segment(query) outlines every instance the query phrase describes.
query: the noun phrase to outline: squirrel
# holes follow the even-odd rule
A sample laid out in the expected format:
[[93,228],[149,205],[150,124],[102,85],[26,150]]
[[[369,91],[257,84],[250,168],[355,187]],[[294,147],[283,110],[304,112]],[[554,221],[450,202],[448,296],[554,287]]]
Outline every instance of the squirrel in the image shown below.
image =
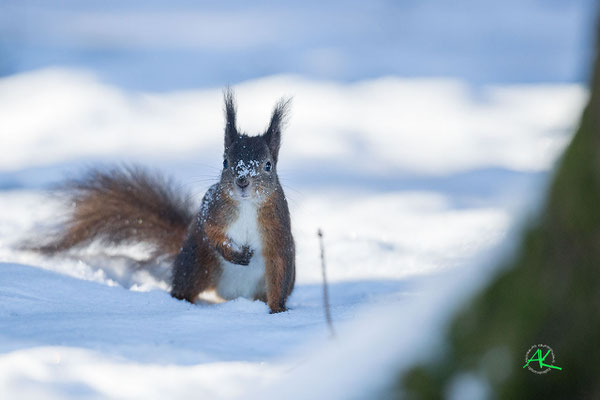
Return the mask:
[[237,108],[233,92],[228,88],[224,93],[225,111],[224,154],[220,181],[209,188],[203,198],[199,210],[194,213],[189,198],[178,191],[172,181],[138,167],[118,167],[108,170],[92,169],[81,179],[68,182],[64,188],[73,207],[62,228],[51,242],[37,247],[39,251],[52,254],[88,244],[95,240],[114,245],[144,242],[155,246],[147,261],[166,257],[172,259],[172,282],[171,295],[175,298],[193,302],[202,291],[213,290],[225,301],[240,297],[266,302],[271,313],[286,311],[286,301],[293,289],[295,281],[295,247],[287,201],[277,174],[277,168],[282,130],[288,114],[290,100],[280,100],[273,110],[269,126],[263,134],[253,137],[238,131],[236,120]]

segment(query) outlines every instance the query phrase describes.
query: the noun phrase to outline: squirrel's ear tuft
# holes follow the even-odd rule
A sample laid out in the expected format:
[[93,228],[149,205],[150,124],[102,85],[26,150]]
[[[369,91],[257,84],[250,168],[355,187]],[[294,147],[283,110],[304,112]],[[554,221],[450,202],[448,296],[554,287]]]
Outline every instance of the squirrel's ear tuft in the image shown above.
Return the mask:
[[269,127],[263,136],[267,143],[274,161],[277,162],[281,139],[281,133],[284,126],[287,121],[291,100],[291,99],[281,99],[276,105],[272,115]]
[[228,86],[224,91],[224,103],[226,123],[225,130],[225,149],[227,150],[234,141],[238,135],[236,124],[236,108],[235,98],[233,90]]

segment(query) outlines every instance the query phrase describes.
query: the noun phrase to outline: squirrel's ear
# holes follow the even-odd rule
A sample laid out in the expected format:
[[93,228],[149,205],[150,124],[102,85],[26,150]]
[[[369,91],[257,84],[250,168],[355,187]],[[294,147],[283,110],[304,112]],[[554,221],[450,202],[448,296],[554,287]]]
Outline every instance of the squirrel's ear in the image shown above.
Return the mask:
[[227,150],[234,141],[238,135],[236,124],[236,110],[235,97],[233,92],[231,88],[227,87],[224,92],[225,114],[226,121],[225,132],[225,150]]
[[291,99],[281,99],[276,105],[272,115],[269,127],[263,136],[269,148],[274,161],[277,162],[281,139],[281,133],[284,126],[287,121]]

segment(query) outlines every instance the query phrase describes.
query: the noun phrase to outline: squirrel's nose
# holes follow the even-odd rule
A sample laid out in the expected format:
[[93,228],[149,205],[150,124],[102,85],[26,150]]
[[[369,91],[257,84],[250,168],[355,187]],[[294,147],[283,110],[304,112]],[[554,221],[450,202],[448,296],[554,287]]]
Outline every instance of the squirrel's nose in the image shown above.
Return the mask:
[[240,188],[244,188],[248,186],[249,184],[247,177],[243,176],[236,179],[236,183]]

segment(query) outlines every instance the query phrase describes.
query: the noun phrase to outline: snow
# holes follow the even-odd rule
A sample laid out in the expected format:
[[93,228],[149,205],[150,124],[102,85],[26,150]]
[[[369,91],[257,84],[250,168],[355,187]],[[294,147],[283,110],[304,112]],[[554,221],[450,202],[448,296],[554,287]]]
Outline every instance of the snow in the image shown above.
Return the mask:
[[[17,242],[62,216],[60,199],[47,195],[44,189],[58,182],[64,174],[76,176],[86,164],[136,161],[171,173],[199,202],[207,187],[214,182],[221,168],[223,120],[220,88],[158,94],[130,92],[99,82],[91,73],[65,69],[47,69],[0,79],[0,119],[3,125],[0,167],[0,324],[0,398],[172,398],[177,397],[236,398],[346,398],[381,389],[394,367],[406,365],[435,345],[436,336],[452,309],[489,276],[491,259],[516,235],[509,233],[541,192],[548,171],[569,137],[586,95],[579,85],[486,86],[475,96],[466,84],[454,80],[383,78],[343,84],[282,75],[245,82],[237,86],[240,127],[252,134],[265,129],[277,98],[293,94],[292,118],[284,134],[278,169],[291,208],[293,233],[297,244],[297,286],[289,301],[290,312],[270,315],[264,303],[241,300],[191,305],[168,296],[168,265],[157,265],[147,270],[134,269],[128,256],[141,257],[145,246],[107,250],[95,245],[83,252],[49,258],[18,249]],[[339,336],[330,341],[322,310],[318,227],[324,230],[332,316]],[[485,390],[468,376],[452,392]]]
[[236,173],[237,177],[244,177],[249,176],[254,177],[258,175],[257,167],[259,166],[259,161],[255,160],[251,160],[246,164],[243,160],[239,160],[235,168]]
[[[477,96],[464,83],[446,79],[406,79],[386,77],[349,84],[313,81],[296,76],[274,76],[243,83],[235,87],[239,104],[238,119],[241,130],[253,133],[264,132],[277,99],[289,95],[294,97],[291,120],[282,142],[280,171],[284,176],[289,171],[305,170],[322,172],[321,168],[353,174],[375,174],[388,177],[396,172],[430,174],[450,173],[491,166],[524,171],[547,170],[568,138],[568,133],[585,97],[582,86],[572,84],[501,86],[485,86]],[[221,89],[175,92],[163,94],[131,93],[100,83],[90,73],[60,69],[46,69],[0,80],[0,118],[3,122],[3,145],[6,150],[0,160],[0,170],[14,170],[56,164],[64,160],[114,159],[183,157],[191,162],[201,162],[217,168],[221,165],[223,121]]]

